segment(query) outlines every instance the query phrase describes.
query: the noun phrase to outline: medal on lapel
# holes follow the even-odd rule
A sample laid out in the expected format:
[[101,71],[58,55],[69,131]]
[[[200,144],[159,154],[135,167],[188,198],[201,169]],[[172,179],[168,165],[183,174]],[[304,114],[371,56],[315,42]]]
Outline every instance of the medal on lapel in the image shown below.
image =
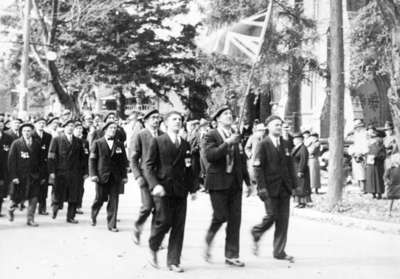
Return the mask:
[[41,148],[42,150],[46,150],[46,146],[44,144]]
[[116,153],[119,154],[121,154],[122,153],[122,149],[119,147],[116,148]]
[[285,154],[286,156],[290,156],[290,153],[288,148],[285,148]]
[[21,151],[21,158],[24,159],[29,159],[30,157],[28,152],[25,152]]
[[89,152],[88,148],[84,148],[84,152],[85,154],[89,154]]
[[8,152],[10,148],[9,145],[3,145],[3,150],[6,152]]

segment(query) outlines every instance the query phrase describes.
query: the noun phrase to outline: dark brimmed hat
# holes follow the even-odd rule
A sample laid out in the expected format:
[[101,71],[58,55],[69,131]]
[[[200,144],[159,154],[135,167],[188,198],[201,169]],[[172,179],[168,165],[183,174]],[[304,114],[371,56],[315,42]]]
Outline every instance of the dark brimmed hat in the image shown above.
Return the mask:
[[117,116],[115,112],[111,112],[107,114],[104,119],[104,122],[107,122],[107,120],[112,114],[115,118]]
[[70,119],[70,120],[65,121],[62,125],[63,128],[72,123],[73,124],[75,124],[75,120]]
[[308,130],[306,130],[302,132],[303,137],[306,133],[307,134],[311,136],[311,132]]
[[179,115],[182,121],[183,121],[183,116],[180,112],[176,111],[171,111],[167,113],[166,113],[164,117],[164,121],[170,117],[172,115]]
[[318,139],[319,135],[319,134],[315,132],[314,132],[309,135],[312,137],[317,137]]
[[293,138],[302,138],[303,139],[304,138],[303,133],[299,132],[297,132],[293,134]]
[[283,122],[282,118],[276,115],[272,115],[268,117],[265,121],[265,124],[267,127],[269,123],[275,120],[281,120],[279,121]]
[[224,111],[229,110],[230,110],[230,107],[228,106],[223,106],[219,109],[213,114],[211,119],[213,120],[217,120],[217,119]]
[[105,122],[107,123],[103,126],[102,130],[105,131],[110,125],[114,124],[118,126],[117,122],[113,121],[109,121],[111,122]]
[[53,122],[55,121],[59,121],[59,117],[54,117],[50,118],[47,122],[47,125],[49,125]]
[[19,133],[21,136],[22,129],[25,127],[29,127],[33,130],[34,129],[34,125],[32,123],[28,122],[24,123],[19,127]]
[[41,121],[44,121],[46,123],[47,122],[45,118],[44,117],[40,117],[36,119],[35,120],[34,122],[35,124]]
[[151,115],[156,114],[160,113],[159,112],[157,109],[153,109],[148,111],[144,114],[144,115],[142,119],[144,120],[148,119]]

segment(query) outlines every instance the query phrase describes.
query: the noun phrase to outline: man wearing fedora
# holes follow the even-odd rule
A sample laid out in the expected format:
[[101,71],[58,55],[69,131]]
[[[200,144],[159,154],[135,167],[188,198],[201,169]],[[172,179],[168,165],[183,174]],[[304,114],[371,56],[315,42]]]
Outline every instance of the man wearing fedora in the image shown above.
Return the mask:
[[150,263],[154,268],[159,268],[157,253],[166,234],[170,231],[167,256],[167,264],[169,269],[174,272],[184,272],[180,265],[184,234],[187,204],[187,196],[189,192],[192,193],[196,192],[191,164],[190,144],[178,135],[181,128],[183,117],[179,112],[173,111],[165,115],[166,133],[151,140],[147,158],[144,165],[144,173],[152,195],[155,209],[152,222],[151,233],[149,240],[150,252]]
[[85,164],[85,156],[83,146],[81,140],[77,138],[73,135],[75,124],[75,120],[68,120],[62,125],[64,129],[63,135],[53,138],[50,145],[48,157],[49,179],[49,183],[53,185],[52,202],[52,218],[55,219],[59,209],[62,209],[64,201],[68,202],[68,207],[66,221],[72,224],[76,224],[79,222],[75,218],[76,210],[79,200],[81,191],[80,190],[81,180],[86,178],[87,174],[82,175],[86,167]]
[[89,173],[92,181],[96,183],[96,196],[91,208],[91,212],[92,226],[96,226],[97,222],[97,216],[104,202],[108,200],[107,209],[107,226],[109,231],[114,232],[118,232],[117,225],[117,219],[119,196],[121,185],[127,184],[127,172],[128,162],[124,145],[121,141],[116,138],[116,134],[118,127],[117,123],[108,121],[103,128],[104,136],[92,143],[89,158]]
[[[42,156],[41,154],[42,165],[47,166],[47,157],[50,144],[52,137],[49,133],[45,132],[44,129],[46,125],[46,120],[41,117],[35,120],[35,131],[33,135],[33,139],[39,142],[41,148]],[[40,178],[40,190],[38,203],[39,203],[38,211],[39,215],[48,215],[46,203],[48,192],[48,181],[49,175],[47,167],[41,169]]]
[[22,136],[12,143],[8,156],[8,169],[11,182],[10,191],[9,220],[14,221],[14,212],[19,203],[23,203],[27,199],[29,202],[27,216],[27,225],[35,227],[39,225],[34,221],[34,216],[38,200],[40,189],[40,176],[41,168],[45,167],[41,158],[42,154],[40,144],[32,138],[34,127],[32,123],[24,123],[19,127],[19,132]]
[[[244,158],[244,154],[241,154],[239,147],[240,141],[240,136],[232,131],[233,118],[231,109],[227,106],[223,106],[213,115],[212,119],[218,122],[217,127],[206,134],[203,145],[205,156],[209,164],[206,175],[205,188],[209,191],[213,213],[212,220],[206,235],[206,248],[204,252],[204,257],[206,261],[211,261],[211,246],[215,236],[218,231],[225,222],[227,223],[225,248],[225,260],[226,264],[239,267],[246,265],[239,258],[240,227],[241,223],[242,195],[242,187],[244,179],[248,174]],[[250,182],[246,181],[247,186],[250,186]]]
[[137,184],[140,188],[141,198],[141,206],[139,215],[134,225],[133,236],[133,240],[135,244],[140,244],[140,238],[143,226],[148,217],[154,209],[154,206],[149,187],[144,175],[144,163],[148,155],[151,140],[163,134],[159,129],[160,116],[158,110],[154,109],[147,112],[143,117],[145,127],[139,133],[134,136],[132,147],[131,166],[132,172]]
[[287,238],[289,216],[290,198],[294,185],[293,168],[290,151],[290,144],[281,137],[283,122],[279,116],[272,115],[266,119],[266,123],[269,133],[257,146],[255,151],[253,163],[258,195],[265,205],[266,214],[261,223],[253,227],[251,231],[254,243],[253,254],[258,255],[260,240],[263,234],[275,224],[275,229],[273,247],[273,255],[275,259],[293,261],[293,257],[286,254],[285,249]]

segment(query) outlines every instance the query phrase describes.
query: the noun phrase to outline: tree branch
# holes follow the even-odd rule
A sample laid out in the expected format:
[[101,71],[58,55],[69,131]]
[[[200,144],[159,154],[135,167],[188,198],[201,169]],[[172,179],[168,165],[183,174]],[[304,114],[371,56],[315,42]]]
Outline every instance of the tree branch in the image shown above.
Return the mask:
[[31,44],[30,47],[31,53],[32,51],[33,56],[38,64],[45,72],[49,74],[50,73],[49,68],[46,64],[46,62],[42,60],[39,54],[35,45]]

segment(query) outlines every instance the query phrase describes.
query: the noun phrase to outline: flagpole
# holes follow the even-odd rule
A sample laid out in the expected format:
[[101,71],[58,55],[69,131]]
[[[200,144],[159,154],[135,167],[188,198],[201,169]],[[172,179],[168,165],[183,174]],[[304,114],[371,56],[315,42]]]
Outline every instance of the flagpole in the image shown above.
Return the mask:
[[[262,47],[265,41],[265,35],[271,19],[273,0],[269,0],[269,3],[267,11],[265,17],[265,23],[261,32],[262,40],[260,44],[256,53],[256,57],[252,65],[248,80],[248,84],[245,93],[245,101],[250,92],[255,69],[257,63],[260,57],[260,52],[261,54]],[[241,111],[238,124],[238,129],[240,132],[241,128],[241,125],[243,120],[244,112],[246,106],[244,105],[241,109]]]

